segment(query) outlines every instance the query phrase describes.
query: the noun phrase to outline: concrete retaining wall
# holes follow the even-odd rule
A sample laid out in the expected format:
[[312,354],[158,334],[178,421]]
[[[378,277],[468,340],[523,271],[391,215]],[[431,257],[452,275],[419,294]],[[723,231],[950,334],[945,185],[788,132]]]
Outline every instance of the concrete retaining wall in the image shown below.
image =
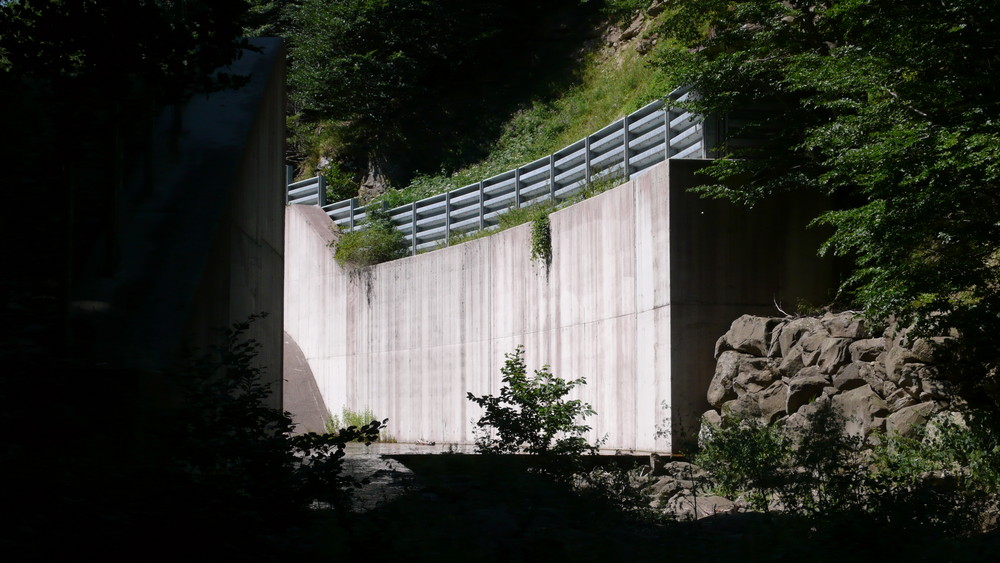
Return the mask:
[[330,411],[372,409],[378,417],[389,417],[389,432],[401,441],[473,442],[473,421],[480,416],[465,394],[497,393],[504,355],[523,343],[529,370],[549,363],[557,376],[568,378],[586,377],[588,384],[577,395],[597,410],[592,438],[607,436],[606,448],[670,451],[695,434],[698,416],[707,409],[705,392],[714,372],[713,343],[741,313],[774,311],[773,301],[786,302],[799,298],[825,300],[832,268],[814,258],[818,235],[806,236],[803,227],[816,205],[789,201],[750,212],[725,203],[700,199],[684,191],[694,183],[699,161],[668,161],[626,184],[551,215],[553,261],[549,270],[530,261],[530,227],[526,225],[479,240],[350,273],[338,267],[327,244],[334,238],[329,218],[317,207],[290,206],[286,216],[285,330],[302,349]]
[[149,406],[173,401],[170,373],[192,348],[202,353],[221,343],[221,330],[263,311],[270,315],[254,324],[248,334],[262,345],[257,361],[275,392],[269,406],[281,407],[282,319],[284,228],[284,168],[285,52],[281,39],[253,39],[260,52],[246,52],[225,71],[250,78],[244,87],[195,96],[183,106],[165,109],[157,122],[148,159],[135,163],[135,174],[116,202],[121,222],[108,229],[115,258],[113,271],[81,281],[79,293],[83,303],[100,303],[102,314],[92,322],[96,357],[112,368],[142,375],[134,384],[142,396],[140,411],[151,410]]

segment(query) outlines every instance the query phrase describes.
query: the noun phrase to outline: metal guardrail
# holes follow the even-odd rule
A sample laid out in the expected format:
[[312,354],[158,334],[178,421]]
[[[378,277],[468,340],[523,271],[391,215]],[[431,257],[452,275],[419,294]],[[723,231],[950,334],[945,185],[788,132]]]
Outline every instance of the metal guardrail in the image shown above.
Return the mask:
[[[709,158],[708,147],[713,146],[718,134],[718,127],[708,127],[704,119],[685,110],[664,105],[664,100],[657,100],[590,135],[552,154],[517,168],[475,183],[389,210],[391,221],[404,236],[413,254],[447,243],[452,234],[465,233],[494,228],[499,222],[498,216],[510,209],[550,201],[566,200],[586,188],[591,182],[607,177],[632,178],[668,158]],[[354,198],[329,204],[325,203],[325,182],[321,176],[292,183],[289,176],[287,184],[287,204],[319,205],[343,231],[351,231],[364,225],[367,210]],[[686,87],[667,95],[670,101],[684,101],[692,94]]]

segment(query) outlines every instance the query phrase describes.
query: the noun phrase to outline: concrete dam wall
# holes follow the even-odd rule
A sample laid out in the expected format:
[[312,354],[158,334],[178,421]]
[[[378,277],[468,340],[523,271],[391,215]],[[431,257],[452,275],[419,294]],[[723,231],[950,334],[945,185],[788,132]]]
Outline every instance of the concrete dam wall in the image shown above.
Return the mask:
[[596,409],[591,440],[606,436],[605,449],[676,451],[696,433],[699,416],[709,408],[705,393],[714,373],[713,345],[734,319],[744,313],[770,314],[777,304],[804,299],[817,303],[828,300],[832,268],[814,256],[821,233],[808,233],[804,226],[823,202],[785,200],[749,211],[724,202],[704,200],[687,192],[704,161],[670,160],[620,186],[551,215],[552,266],[531,262],[530,224],[477,240],[352,272],[337,266],[328,244],[336,237],[330,220],[319,207],[289,206],[286,212],[285,331],[298,345],[315,377],[325,406],[332,412],[368,409],[389,420],[389,433],[402,442],[472,443],[478,411],[465,394],[498,393],[504,356],[523,343],[529,370],[549,364],[557,377],[587,379],[574,393]]

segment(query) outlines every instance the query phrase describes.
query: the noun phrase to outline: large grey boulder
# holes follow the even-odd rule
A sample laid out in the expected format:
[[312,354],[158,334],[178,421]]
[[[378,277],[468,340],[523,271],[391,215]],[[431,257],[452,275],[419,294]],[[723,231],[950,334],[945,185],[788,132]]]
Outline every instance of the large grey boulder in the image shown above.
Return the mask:
[[787,357],[792,348],[804,335],[813,333],[824,330],[819,320],[811,317],[804,317],[791,320],[783,325],[778,336],[779,348],[781,356]]
[[949,400],[957,396],[957,387],[952,383],[948,381],[936,378],[929,377],[921,379],[920,383],[921,389],[920,393],[917,397],[922,401]]
[[736,398],[748,392],[755,392],[765,388],[775,377],[770,359],[757,357],[731,350],[727,350],[720,355],[716,365],[716,370],[707,393],[707,400],[713,407],[718,408],[725,402]]
[[926,339],[915,339],[910,347],[910,351],[917,362],[928,364],[941,362],[943,353],[946,347],[953,339],[948,337],[933,337]]
[[840,338],[858,339],[867,336],[867,332],[864,320],[851,312],[843,312],[841,313],[827,313],[821,319],[821,323],[831,337]]
[[730,349],[762,357],[767,356],[776,327],[782,323],[782,319],[755,316],[751,315],[743,315],[734,321],[724,337],[725,341]]
[[822,352],[824,346],[829,338],[826,335],[813,333],[804,337],[795,345],[800,350],[802,362],[804,367],[815,365],[818,361]]
[[707,479],[709,475],[707,471],[699,466],[689,462],[681,461],[673,461],[663,464],[663,472],[677,479],[696,481],[701,481]]
[[874,371],[869,364],[865,363],[853,362],[840,370],[832,376],[831,381],[835,388],[841,391],[847,391],[867,384],[871,384],[873,379],[872,372]]
[[720,408],[726,402],[737,398],[737,394],[732,384],[739,372],[741,354],[735,351],[729,350],[721,353],[718,359],[715,372],[708,389],[707,394],[708,403],[715,408]]
[[897,371],[907,364],[915,363],[922,364],[932,364],[939,361],[942,350],[951,339],[947,337],[935,337],[928,339],[916,339],[911,341],[904,332],[896,335],[887,349],[885,360],[886,371],[891,379],[895,379]]
[[778,364],[778,371],[785,376],[792,376],[805,367],[802,355],[802,348],[797,345],[791,348],[788,353],[783,356]]
[[809,425],[809,421],[816,411],[829,405],[832,399],[824,395],[820,395],[813,401],[801,406],[795,413],[790,413],[786,419],[782,423],[785,429],[793,432],[793,436],[797,430],[805,430]]
[[835,373],[839,368],[851,362],[849,347],[852,341],[850,338],[838,338],[832,337],[825,340],[820,347],[820,352],[817,362],[819,369],[822,373],[829,375]]
[[678,478],[672,475],[663,475],[655,480],[655,481],[649,488],[651,498],[650,507],[656,508],[665,504],[673,497],[679,493],[684,492],[692,494],[697,487],[697,481]]
[[731,513],[736,511],[736,506],[733,501],[719,496],[701,496],[693,494],[677,494],[665,506],[666,511],[681,520],[696,520],[719,514]]
[[785,414],[785,410],[787,387],[782,381],[777,381],[758,393],[749,393],[723,404],[721,409],[724,417],[733,417],[737,419],[755,419],[764,424],[769,424]]
[[759,419],[762,423],[769,424],[773,422],[779,417],[787,413],[785,409],[787,391],[787,387],[782,381],[777,381],[764,390],[757,394],[760,413]]
[[832,397],[833,407],[845,417],[845,431],[849,434],[855,436],[866,436],[875,428],[875,418],[884,417],[889,413],[888,407],[883,399],[869,386],[865,385]]
[[925,424],[934,413],[937,405],[933,402],[926,402],[906,407],[888,416],[886,420],[886,432],[892,434],[894,433],[906,437],[912,437],[916,432],[918,428]]
[[807,333],[794,344],[782,358],[778,366],[778,370],[783,374],[790,377],[802,369],[816,364],[821,354],[822,349],[829,337],[821,333]]
[[785,410],[789,414],[795,413],[802,406],[812,401],[822,393],[825,387],[830,384],[829,380],[823,375],[817,367],[813,366],[802,370],[788,381]]
[[885,397],[885,401],[890,411],[895,412],[907,407],[911,406],[917,403],[918,401],[907,389],[901,388],[896,388],[894,391]]
[[886,340],[882,337],[876,338],[857,340],[851,343],[849,348],[852,362],[873,362],[878,360],[879,356],[885,352],[886,348]]
[[756,393],[763,390],[776,380],[777,376],[767,365],[757,365],[753,362],[747,362],[745,361],[740,363],[740,369],[738,374],[733,382],[733,385],[738,395],[742,395],[748,393]]

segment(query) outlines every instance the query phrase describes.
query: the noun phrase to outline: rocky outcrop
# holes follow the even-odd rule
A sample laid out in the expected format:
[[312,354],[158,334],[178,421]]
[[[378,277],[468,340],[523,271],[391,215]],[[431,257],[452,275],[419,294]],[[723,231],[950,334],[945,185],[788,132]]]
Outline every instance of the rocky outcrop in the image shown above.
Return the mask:
[[716,345],[717,367],[706,396],[713,410],[705,414],[706,421],[718,421],[728,417],[754,418],[765,424],[776,423],[795,428],[804,423],[807,413],[819,404],[830,403],[844,416],[848,433],[867,438],[882,431],[907,435],[939,412],[956,410],[962,405],[952,384],[941,377],[937,364],[950,337],[910,338],[906,331],[891,328],[878,335],[872,333],[862,318],[849,311],[820,317],[778,318],[745,315],[735,320]]

